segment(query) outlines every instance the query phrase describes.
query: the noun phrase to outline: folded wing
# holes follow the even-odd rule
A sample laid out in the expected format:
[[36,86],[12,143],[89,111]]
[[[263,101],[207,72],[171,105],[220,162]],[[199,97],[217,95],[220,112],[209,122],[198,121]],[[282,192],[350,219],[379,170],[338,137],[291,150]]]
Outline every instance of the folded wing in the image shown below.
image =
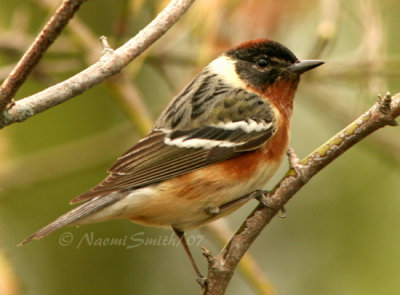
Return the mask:
[[175,177],[215,163],[229,159],[243,153],[257,149],[269,139],[274,133],[275,129],[272,123],[261,120],[246,119],[234,122],[222,123],[212,126],[208,126],[185,130],[172,131],[168,130],[155,130],[139,142],[117,160],[109,170],[110,174],[103,182],[84,194],[74,199],[71,203],[75,203],[111,193],[115,191],[124,191],[142,187]]

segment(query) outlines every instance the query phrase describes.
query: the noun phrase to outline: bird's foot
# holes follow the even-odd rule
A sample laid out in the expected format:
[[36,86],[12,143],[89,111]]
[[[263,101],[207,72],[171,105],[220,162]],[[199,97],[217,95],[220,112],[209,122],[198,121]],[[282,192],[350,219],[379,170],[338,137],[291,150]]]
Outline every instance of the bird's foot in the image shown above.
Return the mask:
[[267,190],[256,190],[254,193],[256,194],[255,198],[264,206],[276,211],[280,210],[282,214],[280,215],[279,216],[279,217],[284,218],[286,217],[286,209],[284,206],[279,208],[277,208],[273,205],[271,204],[271,200],[269,197],[269,193],[271,193]]

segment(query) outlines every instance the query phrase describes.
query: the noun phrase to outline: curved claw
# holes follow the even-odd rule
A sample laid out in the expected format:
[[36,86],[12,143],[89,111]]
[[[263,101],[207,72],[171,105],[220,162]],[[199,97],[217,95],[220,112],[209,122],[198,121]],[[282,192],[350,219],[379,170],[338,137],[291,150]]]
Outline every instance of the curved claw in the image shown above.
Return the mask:
[[255,193],[256,194],[255,198],[262,204],[267,207],[269,207],[268,200],[267,196],[268,196],[269,191],[267,190],[256,190]]

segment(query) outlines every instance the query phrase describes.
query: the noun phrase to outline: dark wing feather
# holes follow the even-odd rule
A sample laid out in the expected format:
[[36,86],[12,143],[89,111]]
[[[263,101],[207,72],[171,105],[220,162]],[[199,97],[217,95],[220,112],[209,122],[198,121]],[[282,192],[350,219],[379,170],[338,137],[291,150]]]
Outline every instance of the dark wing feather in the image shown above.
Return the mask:
[[215,74],[207,68],[191,84],[176,97],[159,117],[152,132],[120,157],[113,166],[109,169],[110,175],[100,184],[84,194],[74,199],[72,203],[91,199],[97,196],[103,196],[115,191],[131,190],[178,176],[220,161],[230,159],[242,153],[256,149],[268,140],[275,132],[274,124],[275,120],[274,113],[269,105],[265,103],[261,97],[244,89],[237,89],[225,84],[222,79],[215,79]]
[[[275,131],[272,127],[265,130],[250,132],[246,132],[240,129],[228,130],[221,127],[213,126],[208,126],[186,131],[179,131],[168,133],[158,130],[151,133],[118,159],[109,170],[110,174],[103,182],[89,191],[71,201],[73,203],[91,199],[97,196],[108,194],[115,191],[120,191],[138,188],[175,177],[209,165],[214,163],[232,158],[243,152],[253,150],[257,148],[270,138]],[[203,140],[205,145],[211,142],[214,146],[206,148],[204,147],[183,147],[178,145],[188,145],[195,140]],[[166,138],[169,139],[169,144],[166,144]]]

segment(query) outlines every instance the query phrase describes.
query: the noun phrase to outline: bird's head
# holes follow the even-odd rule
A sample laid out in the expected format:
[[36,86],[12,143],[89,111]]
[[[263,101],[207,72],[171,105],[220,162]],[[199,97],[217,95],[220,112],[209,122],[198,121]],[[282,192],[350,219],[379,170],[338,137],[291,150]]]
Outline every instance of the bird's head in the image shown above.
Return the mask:
[[267,98],[284,112],[291,114],[293,99],[299,80],[301,74],[325,63],[319,60],[298,60],[296,56],[287,48],[281,44],[267,39],[258,39],[246,42],[229,50],[211,63],[211,68],[234,87],[247,88]]

